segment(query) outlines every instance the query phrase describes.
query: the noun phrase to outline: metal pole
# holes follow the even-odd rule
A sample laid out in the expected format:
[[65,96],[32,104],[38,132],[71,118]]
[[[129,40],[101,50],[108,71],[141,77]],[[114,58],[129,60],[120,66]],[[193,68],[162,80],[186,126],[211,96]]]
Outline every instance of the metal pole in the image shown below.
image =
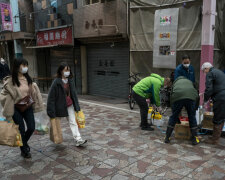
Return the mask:
[[[214,43],[215,25],[215,16],[217,15],[216,10],[216,0],[203,0],[203,10],[202,33],[202,41],[201,52],[200,71],[200,78],[199,89],[200,93],[203,93],[205,89],[205,76],[202,71],[201,69],[201,65],[205,62],[209,62],[213,64],[214,47]],[[203,98],[201,95],[200,100],[201,105],[203,102]]]

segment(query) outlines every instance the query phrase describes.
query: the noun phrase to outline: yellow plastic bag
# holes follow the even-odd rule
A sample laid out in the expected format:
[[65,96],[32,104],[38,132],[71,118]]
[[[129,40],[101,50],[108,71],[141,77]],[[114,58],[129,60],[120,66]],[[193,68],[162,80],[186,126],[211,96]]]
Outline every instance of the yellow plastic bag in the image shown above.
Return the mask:
[[85,128],[85,116],[83,112],[84,111],[77,111],[79,112],[75,112],[75,116],[77,124],[79,128]]
[[16,136],[16,140],[14,146],[14,147],[18,147],[23,146],[21,134],[18,133]]

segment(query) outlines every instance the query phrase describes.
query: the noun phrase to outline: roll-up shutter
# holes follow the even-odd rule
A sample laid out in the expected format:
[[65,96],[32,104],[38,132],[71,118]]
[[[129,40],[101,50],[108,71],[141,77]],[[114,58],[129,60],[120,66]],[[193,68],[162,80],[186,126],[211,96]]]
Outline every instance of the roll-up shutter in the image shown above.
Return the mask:
[[89,94],[123,98],[127,98],[129,90],[128,82],[129,72],[129,47],[128,43],[118,43],[96,44],[94,44],[87,46],[88,72],[88,88]]

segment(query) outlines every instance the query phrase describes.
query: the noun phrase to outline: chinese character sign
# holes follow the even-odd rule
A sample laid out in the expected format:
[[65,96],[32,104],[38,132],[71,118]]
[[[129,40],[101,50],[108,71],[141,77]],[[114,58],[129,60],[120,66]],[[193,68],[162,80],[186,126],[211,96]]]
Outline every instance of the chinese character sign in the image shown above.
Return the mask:
[[2,23],[2,30],[5,31],[13,31],[13,27],[12,18],[11,9],[9,4],[1,3],[0,4],[1,11]]
[[73,45],[73,44],[72,28],[68,27],[67,28],[53,29],[55,30],[42,31],[37,33],[37,44],[38,46],[55,45]]

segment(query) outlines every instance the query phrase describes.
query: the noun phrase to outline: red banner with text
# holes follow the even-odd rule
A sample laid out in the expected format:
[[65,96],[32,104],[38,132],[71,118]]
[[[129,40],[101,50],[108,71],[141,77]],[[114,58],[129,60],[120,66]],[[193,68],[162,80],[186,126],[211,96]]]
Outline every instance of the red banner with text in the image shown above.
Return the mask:
[[67,28],[52,29],[54,30],[41,31],[37,33],[37,46],[41,46],[56,45],[73,45],[73,38],[72,31],[72,27],[65,27]]

